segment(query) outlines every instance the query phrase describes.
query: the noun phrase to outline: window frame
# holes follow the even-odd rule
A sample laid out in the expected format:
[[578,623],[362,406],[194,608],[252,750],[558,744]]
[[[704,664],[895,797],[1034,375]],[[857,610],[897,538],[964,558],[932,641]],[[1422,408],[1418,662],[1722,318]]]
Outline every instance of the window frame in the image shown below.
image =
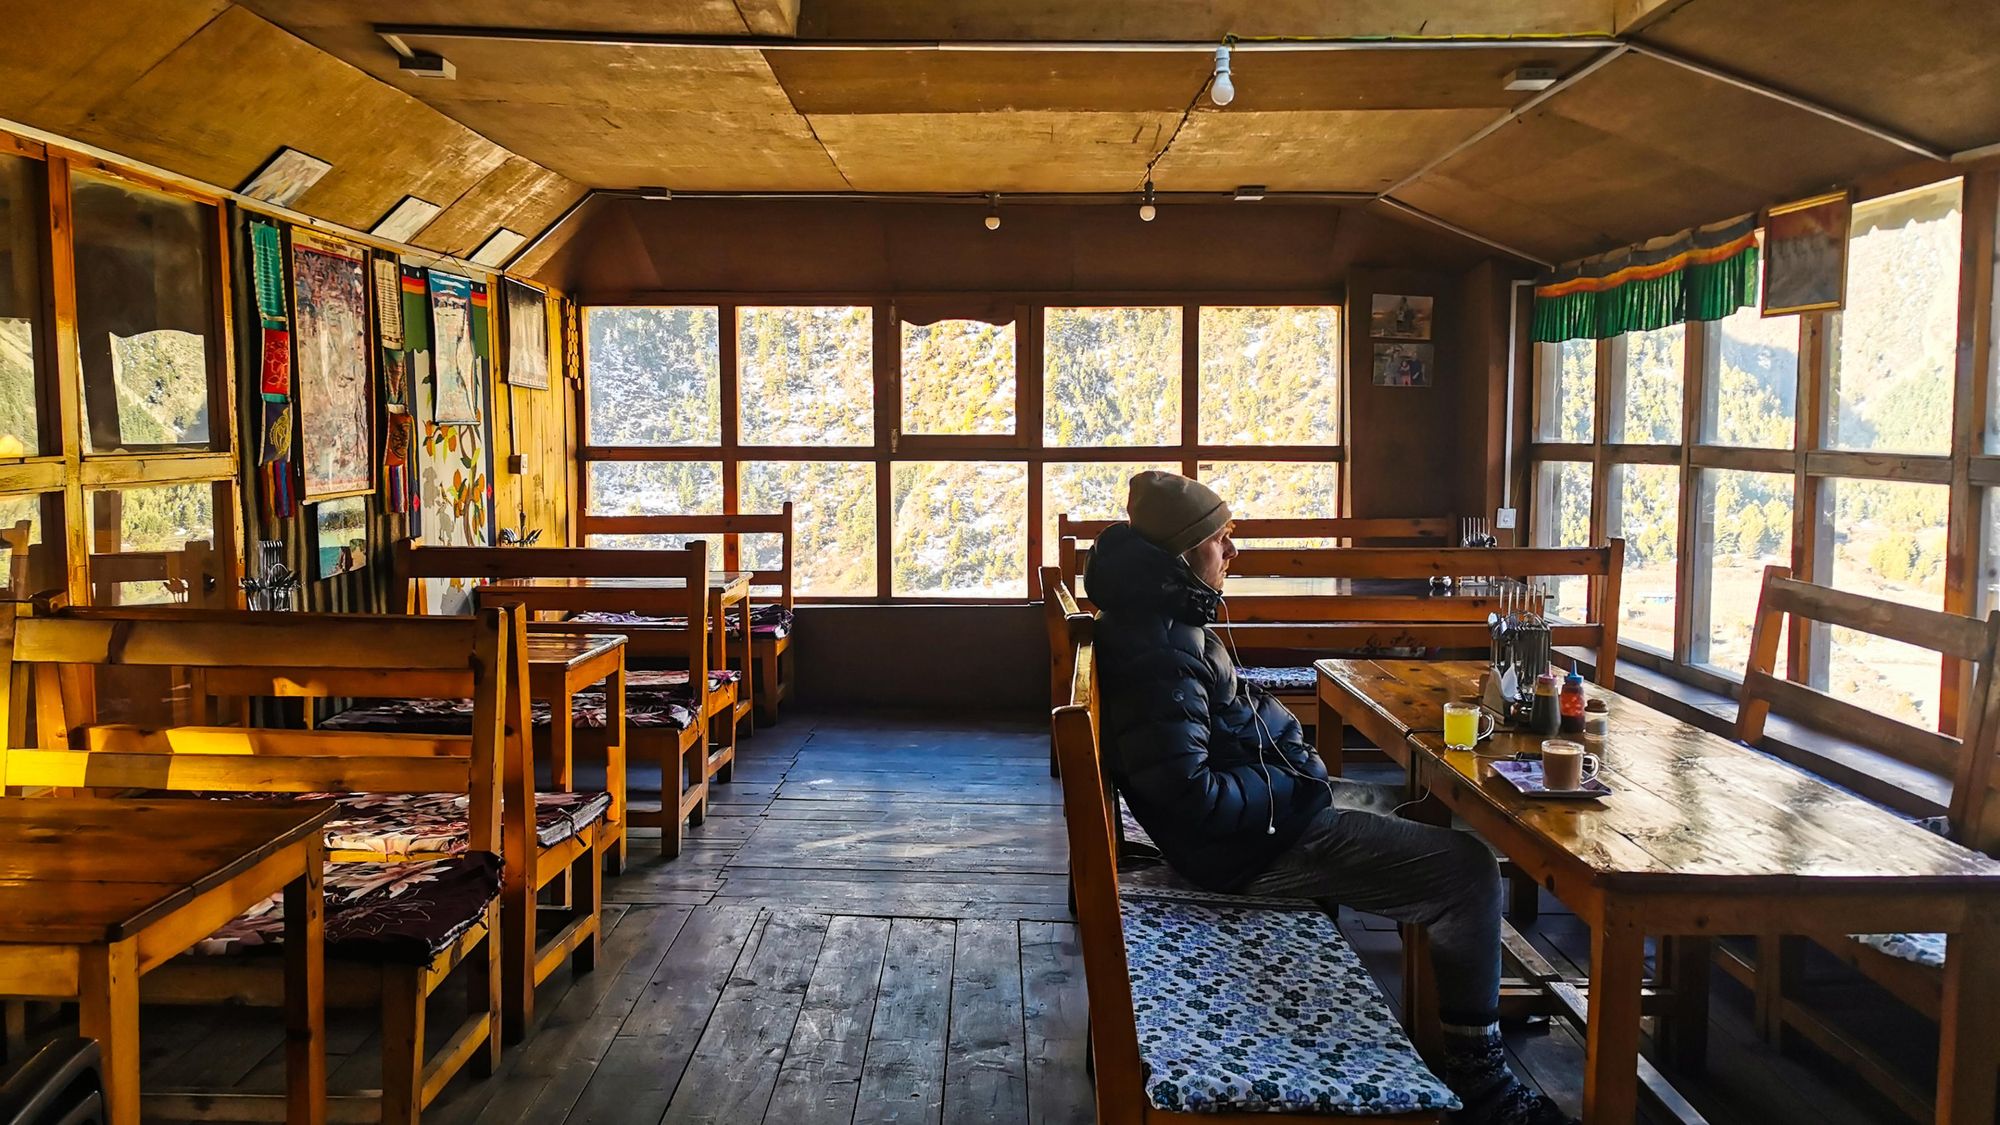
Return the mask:
[[[1675,645],[1669,654],[1620,642],[1619,659],[1733,698],[1740,690],[1740,673],[1693,662],[1698,602],[1707,584],[1695,572],[1706,560],[1698,526],[1702,471],[1719,468],[1792,477],[1791,571],[1803,581],[1821,581],[1829,574],[1831,542],[1822,508],[1827,482],[1838,478],[1929,483],[1949,486],[1944,610],[1972,616],[1981,612],[1981,575],[1988,552],[2000,557],[2000,531],[1983,526],[1985,490],[2000,489],[2000,447],[1990,454],[1982,445],[1990,405],[2000,401],[2000,361],[1993,338],[2000,333],[2000,169],[1942,177],[1890,177],[1854,191],[1854,204],[1953,179],[1963,179],[1956,373],[1949,453],[1907,454],[1837,449],[1827,443],[1832,360],[1828,311],[1796,313],[1799,337],[1792,446],[1786,449],[1724,445],[1702,439],[1702,425],[1721,350],[1711,343],[1712,325],[1694,321],[1686,325],[1681,438],[1677,444],[1606,443],[1623,356],[1623,339],[1596,340],[1596,406],[1591,443],[1539,441],[1539,423],[1556,405],[1547,400],[1560,382],[1548,359],[1560,356],[1555,345],[1528,344],[1529,435],[1524,466],[1530,528],[1541,527],[1540,465],[1554,460],[1592,463],[1591,541],[1602,543],[1611,522],[1613,467],[1634,464],[1679,465],[1680,474]],[[1786,637],[1782,674],[1802,684],[1826,662],[1826,643],[1808,630]],[[1962,703],[1971,693],[1969,669],[1947,658],[1940,682],[1940,730],[1956,733]]]
[[[580,434],[576,451],[579,483],[575,529],[579,537],[627,532],[619,517],[592,514],[587,490],[591,461],[723,461],[724,512],[740,510],[740,465],[753,461],[867,461],[876,465],[876,592],[872,595],[798,595],[798,602],[846,604],[1014,604],[1041,596],[1037,571],[1044,556],[1043,465],[1050,463],[1145,461],[1177,464],[1181,472],[1195,477],[1200,461],[1332,462],[1340,466],[1342,512],[1346,507],[1347,424],[1352,358],[1350,314],[1339,291],[1050,291],[995,291],[978,299],[1015,308],[1016,432],[1009,435],[907,435],[902,433],[902,323],[895,313],[899,300],[935,300],[936,295],[866,292],[656,291],[578,295],[578,308],[695,305],[718,308],[718,324],[729,326],[720,339],[722,436],[718,445],[674,447],[600,445]],[[1339,310],[1337,398],[1341,442],[1330,445],[1245,446],[1201,443],[1198,436],[1200,319],[1201,307],[1328,305]],[[1043,438],[1045,310],[1057,307],[1126,307],[1179,307],[1182,319],[1180,440],[1166,445],[1073,447],[1048,445]],[[875,442],[868,446],[754,446],[741,443],[737,307],[753,306],[864,306],[873,308]],[[893,465],[910,461],[1021,461],[1027,465],[1025,587],[1019,597],[897,596],[893,591]],[[586,407],[589,382],[587,359],[575,393],[579,412]],[[741,554],[733,541],[724,543],[723,566],[736,568]]]

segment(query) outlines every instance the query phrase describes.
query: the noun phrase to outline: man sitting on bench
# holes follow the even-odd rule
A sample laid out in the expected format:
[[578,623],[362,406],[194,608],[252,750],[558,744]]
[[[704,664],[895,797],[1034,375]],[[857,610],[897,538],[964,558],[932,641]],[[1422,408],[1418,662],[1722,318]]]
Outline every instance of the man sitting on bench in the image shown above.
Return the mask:
[[1231,655],[1210,625],[1224,608],[1221,590],[1235,548],[1230,536],[1231,510],[1210,488],[1176,474],[1149,470],[1131,480],[1127,518],[1096,539],[1084,585],[1101,613],[1094,633],[1102,679],[1102,739],[1118,791],[1176,872],[1208,890],[1236,894],[1314,898],[1428,927],[1445,1047],[1436,1071],[1467,1105],[1458,1120],[1486,1125],[1559,1125],[1570,1121],[1553,1103],[1521,1082],[1507,1069],[1498,1024],[1502,887],[1492,853],[1469,834],[1397,818],[1395,789],[1329,779],[1292,713],[1238,679]]

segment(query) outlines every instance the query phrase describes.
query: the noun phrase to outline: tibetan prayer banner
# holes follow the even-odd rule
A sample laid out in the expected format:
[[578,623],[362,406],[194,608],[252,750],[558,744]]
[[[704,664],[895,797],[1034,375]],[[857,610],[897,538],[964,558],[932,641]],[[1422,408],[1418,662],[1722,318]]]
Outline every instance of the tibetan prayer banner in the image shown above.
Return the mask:
[[1691,320],[1714,321],[1756,301],[1758,291],[1756,213],[1735,218],[1567,264],[1536,281],[1533,339],[1537,342],[1611,338],[1627,332],[1651,330]]

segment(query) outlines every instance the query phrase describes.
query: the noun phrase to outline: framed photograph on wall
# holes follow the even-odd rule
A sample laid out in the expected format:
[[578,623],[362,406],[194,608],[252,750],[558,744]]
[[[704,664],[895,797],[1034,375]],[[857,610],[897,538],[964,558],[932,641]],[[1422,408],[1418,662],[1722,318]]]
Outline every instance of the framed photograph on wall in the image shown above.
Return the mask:
[[323,579],[362,568],[367,564],[368,536],[366,519],[368,498],[364,495],[325,501],[314,505],[314,579]]
[[1766,215],[1761,312],[1766,318],[1807,311],[1838,309],[1844,306],[1845,269],[1851,211],[1851,194],[1845,190],[1771,207]]
[[548,390],[550,384],[550,346],[548,333],[549,309],[547,296],[541,291],[507,278],[502,282],[506,348],[504,374],[509,385]]
[[1426,341],[1432,339],[1434,297],[1377,293],[1372,296],[1370,335],[1375,338],[1385,339]]
[[1407,342],[1377,342],[1372,345],[1373,384],[1377,386],[1406,387],[1428,387],[1432,385],[1434,362],[1434,345],[1429,343]]

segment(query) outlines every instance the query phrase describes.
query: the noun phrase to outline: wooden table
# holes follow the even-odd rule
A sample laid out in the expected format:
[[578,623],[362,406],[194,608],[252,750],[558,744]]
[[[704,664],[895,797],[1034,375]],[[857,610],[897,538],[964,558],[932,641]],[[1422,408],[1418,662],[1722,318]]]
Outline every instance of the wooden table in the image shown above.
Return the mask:
[[323,826],[334,806],[45,797],[0,799],[0,995],[78,1001],[81,1033],[100,1042],[109,1121],[134,1125],[140,1120],[139,977],[194,945],[254,904],[281,890],[285,897],[287,1121],[323,1123],[326,1111],[323,921],[322,910]]
[[[1474,752],[1443,749],[1440,706],[1476,685],[1482,663],[1323,659],[1318,664],[1320,701],[1406,767],[1413,792],[1428,792],[1572,908],[1592,928],[1584,1106],[1589,1125],[1632,1122],[1636,1111],[1643,962],[1647,935],[1676,936],[1677,992],[1704,997],[1710,936],[1918,931],[1951,934],[1944,983],[1936,1121],[1992,1125],[2000,1043],[2000,863],[1939,837],[1788,765],[1591,685],[1586,690],[1610,703],[1610,733],[1593,750],[1615,795],[1593,803],[1524,798],[1490,771],[1490,758],[1538,748],[1540,737],[1503,732]],[[1415,998],[1427,994],[1429,964],[1418,939],[1406,947],[1406,980]],[[1342,723],[1323,723],[1320,738],[1337,737]],[[1700,1043],[1696,1028],[1662,1029]],[[1683,1008],[1680,1021],[1706,1016]]]
[[[476,588],[474,597],[522,607],[533,612],[588,612],[651,613],[649,594],[666,591],[684,592],[687,580],[673,578],[569,577],[504,578]],[[742,668],[746,683],[750,673],[750,642],[749,598],[753,571],[710,571],[708,580],[712,667],[727,667],[727,615],[733,606],[739,616]]]
[[625,636],[612,634],[529,633],[528,642],[530,696],[551,704],[550,748],[553,788],[567,791],[573,784],[575,695],[601,681],[605,684],[607,723],[605,732],[606,788],[613,801],[604,823],[612,847],[606,850],[613,875],[622,871],[627,855],[625,812]]

